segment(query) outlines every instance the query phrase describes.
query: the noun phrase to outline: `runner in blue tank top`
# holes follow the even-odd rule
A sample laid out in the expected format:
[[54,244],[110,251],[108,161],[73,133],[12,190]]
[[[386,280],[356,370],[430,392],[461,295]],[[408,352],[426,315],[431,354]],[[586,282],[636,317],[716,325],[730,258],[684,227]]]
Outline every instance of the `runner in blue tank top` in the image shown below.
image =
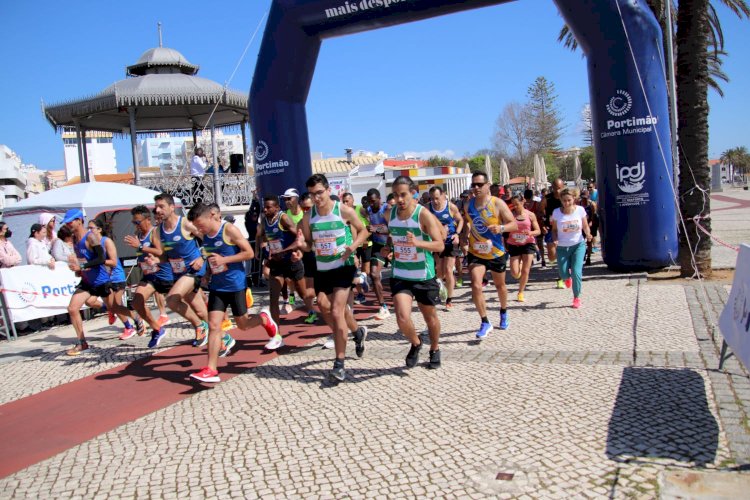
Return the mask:
[[[155,203],[154,212],[159,223],[159,231],[152,232],[151,241],[152,255],[159,257],[162,262],[170,265],[174,275],[174,283],[167,295],[167,303],[170,309],[189,321],[195,329],[195,339],[192,346],[199,347],[205,346],[208,341],[208,317],[204,295],[200,289],[201,280],[206,270],[206,263],[200,252],[195,236],[200,234],[193,224],[175,213],[174,199],[168,193],[162,193],[154,197]],[[163,336],[163,331],[151,339],[157,347]]]
[[168,294],[174,283],[173,273],[170,264],[161,261],[156,255],[157,250],[152,246],[152,236],[158,233],[151,220],[151,212],[145,205],[138,205],[131,210],[131,220],[136,230],[136,235],[125,235],[124,242],[136,250],[137,260],[143,276],[136,289],[133,299],[133,307],[152,329],[152,339],[155,331],[158,335],[163,335],[164,318],[168,319],[164,313],[156,322],[145,303],[152,295],[156,294],[158,304],[160,296],[164,300],[163,295]]
[[[112,295],[112,301],[115,307],[108,310],[110,317],[110,325],[114,324],[117,316],[122,322],[125,328],[119,338],[130,338],[137,330],[141,335],[145,332],[143,323],[133,312],[123,306],[123,297],[126,287],[126,276],[122,265],[117,256],[117,252],[116,247],[113,241],[105,235],[105,225],[102,219],[97,218],[89,221],[88,226],[89,231],[98,235],[101,239],[101,244],[104,249],[104,254],[105,260],[104,267],[108,272],[108,286]],[[131,323],[132,318],[135,324]]]
[[390,313],[384,296],[381,276],[383,267],[388,263],[388,258],[381,255],[381,249],[386,245],[389,235],[387,222],[385,218],[385,211],[390,209],[387,203],[382,203],[380,192],[375,188],[368,190],[367,195],[369,204],[367,210],[369,223],[366,229],[371,233],[370,237],[373,243],[372,247],[370,265],[370,276],[377,299],[380,307],[374,318],[381,321],[390,317]]
[[[190,376],[202,382],[219,382],[218,359],[222,341],[221,324],[226,310],[230,306],[239,329],[246,330],[262,325],[269,337],[279,335],[279,328],[265,308],[258,316],[248,316],[246,300],[246,282],[243,262],[254,258],[254,253],[248,241],[235,225],[221,221],[219,206],[199,203],[190,209],[187,217],[203,235],[203,247],[210,269],[208,309],[209,332],[208,351],[208,365]],[[228,350],[233,345],[227,345]]]
[[445,304],[446,309],[452,309],[452,297],[456,281],[453,272],[456,260],[460,253],[459,244],[459,236],[463,229],[463,219],[457,206],[448,200],[441,186],[434,186],[428,191],[431,198],[429,205],[430,212],[437,217],[445,232],[445,246],[443,251],[435,255],[435,263],[438,280],[444,283],[447,293]]

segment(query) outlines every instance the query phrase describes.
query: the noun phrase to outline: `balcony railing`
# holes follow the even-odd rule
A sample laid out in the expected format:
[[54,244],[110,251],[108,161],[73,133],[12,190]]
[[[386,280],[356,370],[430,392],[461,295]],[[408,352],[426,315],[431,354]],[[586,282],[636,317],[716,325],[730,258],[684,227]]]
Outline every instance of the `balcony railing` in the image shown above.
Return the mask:
[[199,202],[210,203],[216,202],[221,206],[250,205],[255,189],[255,180],[253,175],[245,174],[223,174],[218,176],[218,184],[214,175],[209,174],[202,177],[195,177],[188,175],[162,175],[141,177],[138,182],[139,186],[170,194],[174,197],[180,199],[185,207],[191,207]]

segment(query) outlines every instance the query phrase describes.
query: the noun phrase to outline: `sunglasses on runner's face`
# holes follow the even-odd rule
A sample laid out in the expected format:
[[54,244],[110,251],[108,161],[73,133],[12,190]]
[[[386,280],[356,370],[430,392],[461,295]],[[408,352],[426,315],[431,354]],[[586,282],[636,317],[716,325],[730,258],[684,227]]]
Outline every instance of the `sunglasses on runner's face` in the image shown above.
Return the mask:
[[137,225],[141,224],[145,219],[137,220],[134,219],[130,221],[132,224]]
[[483,187],[488,183],[486,182],[482,183],[476,182],[478,183],[472,183],[470,184],[471,188],[479,188]]

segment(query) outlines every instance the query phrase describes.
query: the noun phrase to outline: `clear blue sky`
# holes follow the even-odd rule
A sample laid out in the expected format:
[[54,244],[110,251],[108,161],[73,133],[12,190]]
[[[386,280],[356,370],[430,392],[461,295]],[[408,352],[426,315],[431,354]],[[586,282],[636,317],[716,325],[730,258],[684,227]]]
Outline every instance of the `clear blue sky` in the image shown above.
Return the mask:
[[[307,106],[312,150],[339,157],[345,148],[383,150],[393,155],[404,152],[453,151],[457,157],[490,146],[496,118],[507,102],[525,100],[527,87],[541,74],[554,83],[567,128],[562,146],[580,145],[579,119],[582,106],[589,101],[584,58],[563,48],[555,39],[562,22],[552,1],[520,1],[324,42]],[[24,161],[48,170],[63,168],[63,143],[40,113],[41,98],[49,104],[94,94],[125,75],[125,66],[133,64],[144,50],[157,45],[156,22],[163,21],[165,46],[180,50],[190,61],[201,66],[200,75],[222,83],[227,80],[271,0],[229,0],[217,3],[164,0],[159,2],[134,0],[121,4],[87,0],[63,3],[48,1],[9,1],[0,3],[4,28],[0,33],[0,141],[18,152]],[[750,88],[750,50],[750,23],[738,21],[723,8],[719,9],[729,54],[725,68],[732,81],[724,86],[725,98],[710,93],[710,156],[716,157],[727,148],[749,144],[744,119],[750,115],[746,89]],[[250,85],[263,27],[248,52],[230,86],[246,92]],[[127,138],[116,141],[118,170],[126,171],[132,164]]]

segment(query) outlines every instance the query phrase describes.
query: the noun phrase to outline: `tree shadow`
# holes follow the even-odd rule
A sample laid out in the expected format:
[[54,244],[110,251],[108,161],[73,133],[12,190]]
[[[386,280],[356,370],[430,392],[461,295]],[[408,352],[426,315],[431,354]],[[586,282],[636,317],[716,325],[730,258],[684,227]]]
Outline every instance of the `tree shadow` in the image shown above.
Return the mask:
[[696,372],[686,369],[659,369],[626,367],[623,373],[613,412],[609,422],[606,452],[610,459],[623,462],[639,458],[663,458],[703,465],[711,463],[715,460],[718,446],[719,427],[709,408],[704,379]]
[[[261,378],[281,380],[289,380],[309,384],[317,384],[322,389],[336,387],[339,383],[329,381],[328,376],[330,368],[328,361],[318,360],[312,360],[294,365],[259,365],[247,371]],[[356,368],[356,360],[347,357],[346,378],[343,384],[365,382],[383,376],[394,375],[400,377],[409,376],[407,372],[416,370],[416,368],[409,369],[404,366],[388,368]],[[323,364],[327,366],[313,366]],[[350,364],[353,360],[355,365]]]

